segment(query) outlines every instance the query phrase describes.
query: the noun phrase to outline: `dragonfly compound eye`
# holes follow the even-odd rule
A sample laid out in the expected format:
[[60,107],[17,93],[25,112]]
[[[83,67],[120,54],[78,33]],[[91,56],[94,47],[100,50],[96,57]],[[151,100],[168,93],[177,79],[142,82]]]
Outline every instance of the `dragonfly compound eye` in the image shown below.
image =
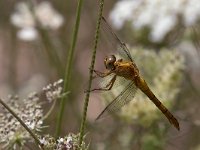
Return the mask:
[[116,60],[116,57],[114,55],[110,55],[110,56],[105,58],[104,63],[107,69],[112,70],[116,69],[115,68],[114,64]]

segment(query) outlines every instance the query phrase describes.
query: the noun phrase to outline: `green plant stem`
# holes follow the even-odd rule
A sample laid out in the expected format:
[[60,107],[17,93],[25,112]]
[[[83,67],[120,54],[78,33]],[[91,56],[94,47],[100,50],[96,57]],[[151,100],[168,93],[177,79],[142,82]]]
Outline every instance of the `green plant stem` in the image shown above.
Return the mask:
[[[63,88],[64,92],[70,91],[69,90],[69,86],[71,75],[71,70],[73,57],[74,51],[76,44],[77,40],[77,36],[79,28],[81,12],[82,4],[83,4],[83,0],[79,0],[78,3],[76,17],[75,27],[74,27],[72,39],[71,45],[68,53],[68,57],[66,67],[65,77],[64,82],[64,90]],[[63,98],[61,99],[60,108],[57,121],[56,130],[56,136],[58,136],[59,135],[61,130],[61,126],[64,110],[68,96],[65,98]]]
[[40,145],[41,149],[44,149],[42,144],[37,137],[26,125],[17,115],[9,106],[5,103],[4,102],[2,99],[0,99],[0,103],[15,117],[20,123],[34,139],[37,144]]
[[[93,72],[96,56],[96,52],[98,44],[100,28],[102,16],[104,3],[104,0],[100,0],[100,7],[99,11],[98,18],[96,26],[96,30],[95,34],[94,45],[92,54],[92,58],[90,67],[89,78],[89,82],[88,86],[87,91],[90,91],[92,82]],[[81,146],[83,139],[85,127],[87,112],[88,105],[89,101],[90,92],[87,92],[85,97],[84,104],[83,115],[81,125],[80,132],[79,143],[79,147],[81,147]]]

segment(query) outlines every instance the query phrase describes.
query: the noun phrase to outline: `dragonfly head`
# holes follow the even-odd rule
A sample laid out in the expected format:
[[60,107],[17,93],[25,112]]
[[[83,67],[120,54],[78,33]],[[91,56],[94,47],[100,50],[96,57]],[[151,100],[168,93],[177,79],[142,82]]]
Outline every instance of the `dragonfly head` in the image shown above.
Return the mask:
[[104,66],[105,64],[106,69],[110,70],[114,70],[115,69],[115,65],[114,64],[116,60],[116,57],[114,55],[110,55],[110,56],[105,57],[104,62]]

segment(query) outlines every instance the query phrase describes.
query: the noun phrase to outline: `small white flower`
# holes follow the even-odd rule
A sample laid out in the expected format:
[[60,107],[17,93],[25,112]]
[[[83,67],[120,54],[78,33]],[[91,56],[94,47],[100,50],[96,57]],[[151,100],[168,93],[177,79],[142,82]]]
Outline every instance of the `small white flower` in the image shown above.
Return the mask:
[[187,8],[186,6],[184,13],[183,11],[184,15],[184,21],[186,26],[191,26],[195,24],[199,19],[200,15],[200,4],[198,0],[191,0],[187,2]]
[[11,23],[17,27],[20,28],[24,28],[31,27],[35,26],[35,22],[27,5],[25,4],[27,3],[21,2],[17,4],[16,7],[16,11],[15,13],[11,15]]
[[62,79],[61,79],[57,81],[52,84],[50,84],[43,88],[44,93],[45,91],[46,96],[49,101],[49,102],[53,102],[51,101],[56,100],[62,96],[62,91],[63,89],[61,85],[62,85],[63,81]]
[[72,141],[72,137],[70,136],[68,136],[67,139],[67,143],[70,143]]
[[38,36],[37,30],[35,28],[31,27],[25,27],[27,28],[23,28],[18,31],[17,36],[19,39],[26,41],[31,41],[37,38]]
[[59,142],[57,143],[63,143],[64,141],[64,139],[63,138],[59,138],[57,141]]
[[165,36],[176,24],[177,23],[176,18],[175,16],[164,16],[166,17],[161,17],[159,21],[159,18],[156,23],[153,26],[152,24],[152,29],[150,30],[152,30],[150,34],[150,40],[154,42],[158,42],[162,41]]
[[110,15],[110,19],[114,22],[113,23],[117,29],[120,29],[123,25],[125,21],[131,19],[133,14],[132,13],[137,7],[139,5],[140,1],[136,0],[123,0],[125,1],[120,1],[118,2],[113,10]]
[[51,4],[47,1],[44,1],[39,4],[41,5],[38,5],[35,9],[36,15],[41,23],[42,23],[43,26],[48,28],[55,29],[59,28],[63,23],[63,18],[58,12],[54,10]]
[[46,139],[44,137],[41,139],[39,139],[40,143],[44,145],[48,144],[47,143]]
[[[62,16],[52,7],[51,3],[47,1],[44,1],[33,7],[35,8],[32,8],[35,14],[35,17],[34,17],[32,12],[28,6],[25,2],[21,2],[16,5],[16,10],[14,14],[12,14],[10,19],[12,24],[19,28],[20,28],[19,33],[16,35],[21,39],[27,41],[35,40],[37,37],[37,29],[36,31],[37,21],[39,21],[43,28],[45,28],[55,30],[57,29],[63,24],[64,20]],[[36,16],[37,20],[36,22],[35,18]]]
[[150,30],[150,35],[149,37],[151,42],[159,42],[163,40],[167,34],[168,33],[174,29],[176,25],[181,25],[181,24],[185,27],[193,26],[197,24],[199,24],[200,16],[200,1],[198,0],[157,0],[122,0],[117,2],[114,8],[110,14],[110,19],[112,20],[113,24],[117,29],[121,29],[125,23],[126,22],[130,22],[132,25],[133,29],[141,29],[147,26]]

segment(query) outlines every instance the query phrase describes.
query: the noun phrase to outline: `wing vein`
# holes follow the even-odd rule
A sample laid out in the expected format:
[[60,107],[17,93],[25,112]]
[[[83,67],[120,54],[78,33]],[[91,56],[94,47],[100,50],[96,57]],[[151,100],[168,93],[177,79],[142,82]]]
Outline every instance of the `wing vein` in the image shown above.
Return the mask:
[[118,36],[114,33],[112,29],[104,17],[102,17],[102,25],[104,32],[108,34],[108,33],[111,34],[110,37],[111,38],[115,41],[116,41],[115,45],[117,42],[119,47],[118,50],[121,55],[124,55],[121,53],[125,53],[126,55],[125,57],[129,59],[129,60],[133,62],[133,60],[129,51],[125,43],[120,40]]
[[106,106],[104,110],[100,113],[96,119],[97,121],[100,117],[101,118],[107,115],[107,113],[111,113],[114,112],[118,110],[133,99],[137,88],[136,87],[134,84],[134,82],[130,82],[122,92],[111,102]]

